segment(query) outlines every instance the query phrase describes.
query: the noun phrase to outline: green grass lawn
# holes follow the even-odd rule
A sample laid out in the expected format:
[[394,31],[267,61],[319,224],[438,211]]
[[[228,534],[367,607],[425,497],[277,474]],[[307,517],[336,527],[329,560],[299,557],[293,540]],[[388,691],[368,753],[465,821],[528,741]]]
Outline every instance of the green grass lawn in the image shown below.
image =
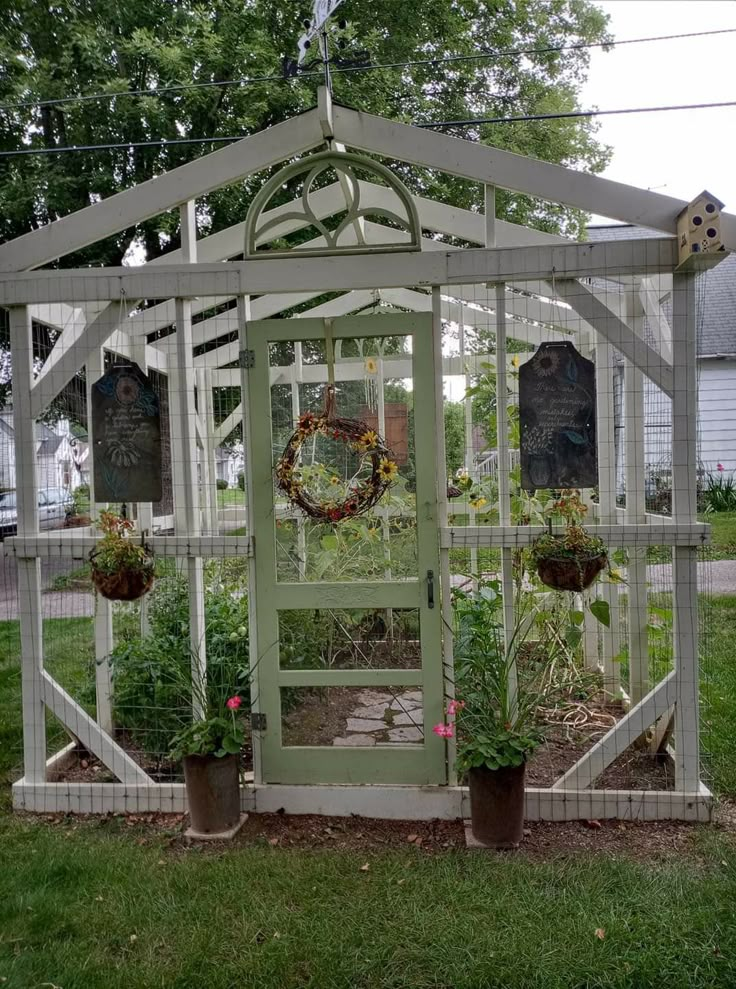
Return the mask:
[[711,525],[711,540],[709,556],[713,559],[736,559],[736,512],[719,512],[701,516],[701,520]]
[[[0,779],[5,800],[0,818],[0,989],[236,989],[605,989],[732,989],[736,984],[736,839],[725,829],[694,827],[681,857],[669,853],[640,862],[622,855],[570,851],[546,861],[523,854],[431,853],[415,848],[363,852],[295,850],[261,843],[224,850],[183,849],[172,833],[115,819],[39,821],[8,815],[8,784],[19,764],[21,752],[17,623],[0,624]],[[708,620],[704,682],[706,701],[704,741],[715,784],[723,795],[736,795],[736,668],[732,650],[736,597],[714,599]],[[89,640],[89,618],[46,621],[48,665],[69,686],[82,682],[89,657],[79,646]]]

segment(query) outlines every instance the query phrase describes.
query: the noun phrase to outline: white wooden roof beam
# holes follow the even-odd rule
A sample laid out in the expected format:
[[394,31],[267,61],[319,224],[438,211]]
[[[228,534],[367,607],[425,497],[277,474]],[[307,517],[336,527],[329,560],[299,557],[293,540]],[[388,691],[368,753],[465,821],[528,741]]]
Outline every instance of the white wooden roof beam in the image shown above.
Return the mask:
[[[370,152],[511,190],[626,222],[646,226],[670,234],[676,234],[676,217],[688,205],[686,201],[630,186],[593,175],[445,135],[436,131],[399,123],[335,104],[333,108],[333,120],[336,138],[349,147]],[[722,240],[728,250],[736,250],[736,215],[721,213]]]

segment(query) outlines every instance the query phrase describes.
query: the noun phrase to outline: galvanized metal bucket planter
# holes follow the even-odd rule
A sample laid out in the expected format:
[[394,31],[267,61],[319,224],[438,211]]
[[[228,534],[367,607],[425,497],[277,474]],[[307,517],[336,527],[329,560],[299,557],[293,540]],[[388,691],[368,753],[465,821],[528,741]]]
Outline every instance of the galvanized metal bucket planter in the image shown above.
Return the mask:
[[192,831],[202,834],[211,835],[230,831],[238,825],[240,818],[239,767],[237,754],[219,758],[213,755],[187,755],[183,760],[186,789]]
[[507,767],[494,770],[484,767],[473,768],[468,771],[468,777],[471,811],[471,828],[473,837],[487,847],[498,849],[512,849],[518,847],[523,837],[524,811],[524,788],[526,763],[516,767]]

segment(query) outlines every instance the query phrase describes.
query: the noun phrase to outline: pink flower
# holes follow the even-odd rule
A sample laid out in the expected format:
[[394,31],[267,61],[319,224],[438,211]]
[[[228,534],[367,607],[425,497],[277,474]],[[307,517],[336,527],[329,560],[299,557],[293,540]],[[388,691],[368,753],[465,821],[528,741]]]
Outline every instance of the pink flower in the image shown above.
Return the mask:
[[434,726],[432,730],[436,734],[441,737],[446,738],[452,738],[454,733],[454,728],[450,725],[446,725],[441,723]]
[[226,705],[227,708],[233,711],[239,709],[242,703],[241,697],[237,696],[233,696],[227,700]]
[[465,701],[459,700],[450,700],[448,707],[448,715],[453,716],[455,715],[465,707]]
[[724,470],[725,469],[723,464],[719,462],[718,464],[717,462],[717,469],[719,472],[723,472]]

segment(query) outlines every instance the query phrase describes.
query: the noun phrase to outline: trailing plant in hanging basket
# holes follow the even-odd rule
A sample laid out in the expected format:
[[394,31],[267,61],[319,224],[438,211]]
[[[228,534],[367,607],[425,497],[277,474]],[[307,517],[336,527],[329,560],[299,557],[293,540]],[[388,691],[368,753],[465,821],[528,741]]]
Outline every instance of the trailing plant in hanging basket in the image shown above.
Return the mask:
[[[398,469],[384,440],[363,421],[339,417],[335,414],[334,399],[334,387],[330,385],[326,391],[325,410],[320,414],[308,410],[300,416],[297,426],[275,468],[277,484],[291,502],[312,519],[333,524],[365,513],[378,502],[395,480]],[[339,498],[319,498],[308,490],[305,480],[305,472],[299,465],[300,452],[305,441],[318,434],[345,443],[352,451],[360,456],[360,463],[348,485],[347,495]]]
[[102,511],[97,526],[104,534],[90,554],[91,578],[96,588],[102,596],[109,600],[130,601],[140,598],[152,588],[154,580],[154,557],[150,550],[142,541],[138,543],[131,536],[134,523],[114,512]]
[[564,534],[547,533],[537,538],[532,544],[530,552],[531,560],[542,583],[554,589],[579,592],[589,587],[608,564],[607,548],[600,538],[592,534],[580,523],[587,510],[576,491],[564,491],[553,507],[556,513],[563,516],[566,522],[566,528]]

